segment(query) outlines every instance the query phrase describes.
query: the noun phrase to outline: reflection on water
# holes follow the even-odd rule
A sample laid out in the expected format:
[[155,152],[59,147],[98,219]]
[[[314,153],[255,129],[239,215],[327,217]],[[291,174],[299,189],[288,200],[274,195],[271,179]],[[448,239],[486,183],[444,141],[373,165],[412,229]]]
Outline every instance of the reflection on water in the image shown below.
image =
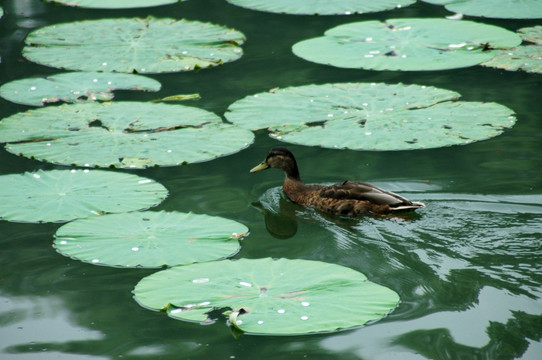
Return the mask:
[[280,239],[288,239],[295,235],[297,231],[297,221],[295,211],[295,205],[286,198],[281,188],[277,187],[278,188],[272,188],[265,192],[258,202],[252,204],[263,213],[266,229],[273,237]]
[[[479,353],[479,358],[494,358],[495,354],[507,353],[511,357],[522,356],[529,348],[530,340],[539,341],[542,335],[542,290],[540,286],[542,279],[542,195],[493,195],[434,193],[413,193],[404,195],[425,202],[427,207],[409,218],[391,217],[378,217],[348,218],[329,215],[291,203],[285,196],[279,186],[268,190],[259,198],[258,207],[263,212],[267,230],[275,237],[288,233],[288,237],[294,237],[298,222],[313,222],[326,231],[337,249],[349,250],[352,257],[350,265],[367,274],[384,264],[390,277],[384,283],[402,294],[402,304],[384,322],[326,339],[320,344],[325,348],[336,351],[355,351],[362,358],[374,358],[384,348],[388,348],[387,356],[392,356],[394,347],[400,348],[401,358],[446,358],[445,352],[472,354]],[[530,333],[519,325],[538,324]],[[439,341],[439,352],[435,352],[434,341]],[[470,324],[466,332],[465,323]],[[507,336],[513,332],[513,339]]]
[[[364,358],[387,358],[382,356],[381,349],[390,346],[403,354],[401,358],[413,359],[432,358],[447,358],[446,354],[464,354],[470,359],[490,359],[501,358],[495,354],[507,355],[511,358],[520,356],[526,352],[530,340],[539,340],[542,335],[542,318],[539,314],[541,305],[535,300],[525,296],[516,296],[505,291],[490,287],[484,287],[480,292],[477,301],[468,309],[461,311],[447,311],[435,313],[410,320],[385,324],[376,324],[368,328],[363,328],[348,334],[337,335],[323,340],[321,345],[326,348],[341,351],[349,350],[354,351]],[[534,328],[521,330],[521,325],[536,324]],[[418,352],[424,356],[417,355],[407,356],[408,351]],[[439,342],[438,350],[430,345]],[[471,324],[467,331],[465,328],[465,323]],[[533,309],[527,312],[523,309]],[[453,358],[462,358],[454,355]]]

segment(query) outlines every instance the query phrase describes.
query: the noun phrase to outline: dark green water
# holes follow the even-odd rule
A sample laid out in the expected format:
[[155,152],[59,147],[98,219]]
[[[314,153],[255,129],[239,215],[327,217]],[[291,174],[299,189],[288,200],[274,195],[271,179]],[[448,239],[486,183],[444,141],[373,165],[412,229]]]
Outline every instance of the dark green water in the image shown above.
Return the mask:
[[[470,145],[422,151],[384,152],[359,152],[292,146],[306,182],[333,182],[348,178],[368,180],[427,204],[411,221],[369,218],[349,220],[323,216],[280,199],[282,174],[272,171],[249,175],[248,170],[263,159],[268,149],[280,143],[258,132],[254,145],[235,155],[200,164],[135,172],[159,181],[170,190],[170,197],[156,209],[187,211],[227,217],[245,223],[251,230],[236,258],[277,257],[315,259],[344,265],[365,273],[371,280],[399,292],[403,303],[387,318],[362,328],[331,334],[289,337],[242,336],[236,340],[223,321],[207,326],[177,321],[138,306],[130,294],[134,284],[154,270],[115,269],[81,263],[57,254],[51,245],[58,224],[24,224],[0,222],[0,359],[319,359],[542,359],[542,76],[477,67],[439,72],[377,72],[331,68],[303,61],[292,54],[289,47],[297,41],[322,34],[328,27],[352,21],[396,17],[441,17],[449,14],[442,8],[421,3],[391,12],[346,17],[293,16],[262,13],[238,8],[218,0],[191,0],[174,5],[145,9],[114,11],[87,10],[49,5],[36,0],[9,0],[1,2],[6,13],[0,21],[0,83],[25,77],[55,74],[58,70],[30,63],[21,57],[24,38],[34,28],[61,22],[109,17],[156,16],[208,21],[236,28],[247,35],[243,58],[231,64],[194,73],[152,75],[164,85],[159,95],[151,93],[117,92],[117,100],[144,100],[181,93],[201,93],[201,101],[188,103],[222,115],[229,104],[243,96],[273,88],[314,83],[357,81],[430,85],[459,91],[467,101],[496,101],[515,110],[519,122],[499,137]],[[0,149],[0,175],[61,167],[20,158]],[[483,20],[512,30],[535,25],[536,21]],[[29,109],[0,99],[0,118]]]

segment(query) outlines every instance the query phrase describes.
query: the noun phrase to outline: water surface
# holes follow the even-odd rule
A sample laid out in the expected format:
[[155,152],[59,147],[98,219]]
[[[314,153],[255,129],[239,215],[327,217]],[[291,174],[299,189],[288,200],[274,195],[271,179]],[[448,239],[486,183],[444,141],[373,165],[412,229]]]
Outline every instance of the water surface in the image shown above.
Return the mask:
[[[320,35],[330,27],[352,21],[396,17],[441,17],[449,14],[443,8],[422,3],[394,11],[354,16],[293,16],[262,13],[239,8],[219,0],[191,0],[173,5],[144,9],[102,11],[56,6],[36,0],[3,0],[5,15],[0,21],[0,83],[25,77],[55,74],[58,70],[30,63],[20,56],[25,36],[34,28],[61,22],[109,17],[171,17],[213,22],[238,29],[248,36],[241,60],[198,72],[152,75],[164,85],[161,93],[117,92],[116,100],[147,100],[180,93],[201,93],[201,101],[187,103],[222,115],[230,103],[247,95],[277,87],[335,82],[358,81],[431,85],[461,92],[464,100],[498,102],[515,110],[519,122],[499,137],[465,146],[401,152],[355,152],[296,146],[288,146],[297,156],[303,178],[308,182],[334,182],[346,179],[368,180],[428,205],[408,220],[375,218],[348,219],[326,216],[291,203],[284,198],[279,187],[283,175],[274,170],[250,175],[247,171],[262,160],[269,148],[282,144],[259,131],[253,145],[237,154],[201,164],[133,171],[163,183],[170,191],[170,197],[156,209],[186,211],[227,217],[245,223],[251,230],[236,258],[278,257],[312,259],[340,264],[365,273],[369,279],[399,292],[403,302],[389,317],[368,326],[338,333],[289,337],[245,336],[235,339],[223,321],[206,326],[178,321],[142,308],[132,299],[131,290],[138,281],[155,270],[110,268],[82,263],[57,254],[51,244],[58,224],[0,223],[0,359],[306,359],[542,359],[542,97],[542,76],[477,67],[435,72],[380,72],[332,68],[303,61],[292,54],[289,47],[301,39]],[[0,148],[0,174],[67,168],[16,157]],[[538,24],[533,21],[483,19],[511,30]],[[0,99],[0,118],[29,109]]]

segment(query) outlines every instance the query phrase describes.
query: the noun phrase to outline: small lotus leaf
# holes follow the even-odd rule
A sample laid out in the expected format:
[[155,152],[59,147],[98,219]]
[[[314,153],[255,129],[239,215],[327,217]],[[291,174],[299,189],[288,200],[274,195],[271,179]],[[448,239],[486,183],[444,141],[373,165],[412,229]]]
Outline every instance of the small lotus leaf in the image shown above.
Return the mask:
[[522,28],[518,30],[518,32],[523,40],[526,41],[534,43],[540,45],[542,45],[542,25],[536,25],[538,26]]
[[168,19],[158,19],[150,17],[145,19],[129,18],[92,20],[52,25],[35,30],[28,35],[23,53],[26,58],[40,64],[61,68],[86,71],[106,71],[148,73],[153,73],[187,71],[199,68],[206,68],[236,60],[242,56],[242,49],[240,45],[244,42],[245,36],[238,31],[217,25],[195,21]]
[[496,53],[487,49],[509,48],[519,45],[522,39],[516,34],[500,27],[468,21],[456,21],[444,19],[406,19],[389,19],[384,22],[374,21],[357,22],[338,26],[326,31],[324,36],[297,42],[292,49],[294,54],[308,61],[345,68],[359,68],[377,70],[406,70],[410,71],[450,69],[472,66],[491,59]]
[[0,96],[8,100],[16,103],[34,106],[42,106],[47,103],[52,103],[61,101],[68,102],[79,102],[101,100],[110,100],[114,97],[112,91],[113,89],[159,91],[161,86],[159,82],[153,79],[143,76],[131,74],[92,72],[74,72],[58,74],[44,78],[30,78],[13,81],[5,84],[0,87]]
[[500,50],[497,55],[489,61],[482,63],[483,66],[504,69],[510,71],[523,71],[533,73],[542,73],[542,45],[528,45],[524,46],[521,46],[507,50]]
[[239,238],[249,231],[245,226],[237,222],[219,217],[213,216],[174,212],[156,212],[147,211],[108,215],[77,220],[64,225],[56,232],[55,246],[60,253],[90,263],[103,265],[127,267],[156,267],[177,265],[214,260],[235,254],[239,248]]
[[60,4],[65,5],[87,8],[112,9],[139,8],[145,7],[149,7],[172,4],[176,3],[180,0],[110,0],[44,0],[47,2],[51,2]]
[[158,204],[167,197],[167,190],[161,185],[149,179],[130,174],[125,174],[107,171],[93,170],[58,170],[40,171],[34,173],[14,174],[0,176],[0,219],[19,222],[58,222],[108,213],[115,213],[145,209]]
[[415,2],[415,0],[374,0],[370,1],[350,0],[299,0],[295,1],[287,0],[276,0],[272,1],[264,0],[226,0],[235,5],[255,10],[270,12],[303,15],[311,15],[315,14],[320,15],[347,15],[359,13],[376,12],[394,9],[407,6]]
[[445,5],[446,9],[452,12],[473,16],[477,16],[491,18],[520,19],[531,19],[542,18],[542,2],[539,0],[422,0],[426,2],[437,5]]
[[236,152],[244,148],[253,141],[253,134],[249,131],[222,122],[221,118],[210,112],[189,106],[135,102],[115,102],[113,103],[89,103],[67,104],[36,109],[13,115],[0,121],[0,142],[7,142],[6,149],[13,153],[54,163],[69,165],[132,168],[143,168],[153,166],[171,166],[210,160]]
[[523,40],[537,44],[535,45],[521,45],[511,49],[498,51],[496,56],[489,61],[480,64],[484,66],[504,69],[510,71],[523,71],[533,73],[542,73],[542,26],[534,26],[536,27],[531,27],[519,29],[518,32]]
[[169,316],[177,319],[195,321],[206,321],[210,311],[230,309],[230,322],[243,331],[253,334],[286,335],[333,331],[355,327],[384,317],[396,307],[399,301],[398,294],[387,288],[369,281],[363,274],[342,266],[317,261],[280,259],[276,260],[267,258],[254,260],[242,259],[234,261],[228,260],[177,267],[150,275],[139,282],[134,291],[136,300],[143,306],[157,310],[166,310]]
[[456,101],[460,95],[452,91],[431,87],[413,85],[373,83],[339,83],[335,84],[311,85],[281,89],[271,93],[267,92],[248,96],[231,104],[226,115],[228,120],[239,126],[253,130],[267,128],[276,139],[291,143],[332,148],[346,148],[356,150],[399,150],[432,148],[469,143],[497,136],[515,123],[512,110],[500,104]]

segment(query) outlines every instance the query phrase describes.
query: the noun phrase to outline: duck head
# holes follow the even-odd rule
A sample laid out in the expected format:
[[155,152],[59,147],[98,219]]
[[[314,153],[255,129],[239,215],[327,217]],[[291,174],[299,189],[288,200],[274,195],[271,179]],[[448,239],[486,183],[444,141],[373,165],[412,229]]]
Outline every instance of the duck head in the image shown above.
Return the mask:
[[300,180],[300,177],[296,161],[294,155],[287,148],[281,147],[277,147],[270,150],[266,157],[264,161],[249,171],[252,173],[260,171],[270,168],[276,168],[281,170],[285,173],[288,178],[295,180]]

